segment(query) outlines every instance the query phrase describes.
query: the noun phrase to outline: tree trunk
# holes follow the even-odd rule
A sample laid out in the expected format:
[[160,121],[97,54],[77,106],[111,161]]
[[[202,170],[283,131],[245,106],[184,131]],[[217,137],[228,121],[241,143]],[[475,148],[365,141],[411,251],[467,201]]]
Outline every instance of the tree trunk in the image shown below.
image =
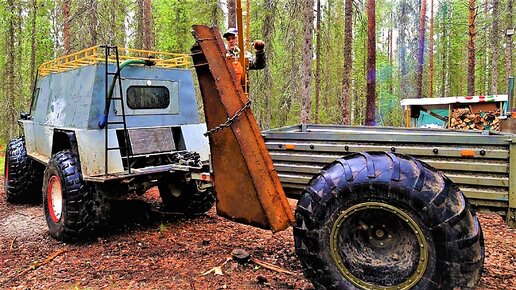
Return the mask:
[[350,84],[352,65],[352,36],[352,27],[353,9],[352,11],[353,0],[345,0],[345,16],[344,49],[344,69],[343,84],[342,107],[342,124],[346,125],[350,125],[350,112],[351,88]]
[[[506,80],[508,81],[509,77],[512,76],[513,59],[513,43],[512,38],[513,36],[506,35],[506,59],[507,57],[506,64]],[[511,28],[515,28],[513,26],[513,21],[512,19],[513,15],[513,1],[511,0],[507,0],[507,29]]]
[[313,47],[312,45],[314,14],[313,8],[314,4],[313,0],[307,0],[303,8],[303,22],[304,28],[302,49],[303,51],[302,57],[303,61],[302,72],[302,80],[301,103],[301,113],[300,115],[301,123],[305,124],[311,122],[311,100],[312,68]]
[[475,53],[475,44],[476,30],[475,26],[476,10],[476,5],[475,0],[469,0],[469,9],[468,28],[469,26],[468,33],[469,37],[468,46],[468,76],[467,95],[471,96],[475,95],[475,64],[476,60]]
[[399,16],[399,22],[400,27],[399,34],[400,58],[401,82],[401,95],[403,99],[408,97],[407,82],[407,76],[406,53],[406,41],[407,19],[407,5],[406,1],[400,1],[401,8],[401,12]]
[[416,78],[416,90],[417,98],[422,98],[422,79],[423,75],[424,53],[425,32],[426,26],[426,0],[422,0],[421,3],[420,17],[419,30],[419,35],[418,58],[418,62]]
[[447,19],[446,15],[447,11],[445,3],[441,3],[442,7],[441,9],[442,11],[441,15],[442,15],[441,23],[442,21],[442,35],[440,39],[441,44],[443,49],[442,57],[441,78],[441,90],[440,94],[441,98],[446,96],[445,92],[446,82],[446,69],[447,51],[446,38],[448,33],[447,30],[447,25],[446,21]]
[[70,0],[63,0],[62,4],[63,22],[63,40],[64,54],[69,54],[70,52],[70,4]]
[[319,113],[320,91],[321,83],[320,76],[321,54],[320,55],[321,49],[321,1],[317,0],[317,5],[316,16],[317,20],[316,25],[316,60],[315,83],[315,124],[317,124],[319,120]]
[[[264,19],[263,28],[263,34],[265,43],[268,44],[266,52],[270,62],[274,55],[273,47],[272,45],[274,38],[274,30],[275,16],[277,8],[276,0],[265,0],[266,14]],[[262,125],[263,129],[268,129],[271,125],[271,113],[272,109],[271,104],[271,94],[273,86],[272,70],[270,65],[267,65],[264,70],[264,92],[262,92],[264,97],[264,115],[262,119]]]
[[144,48],[147,50],[151,50],[152,46],[152,31],[151,22],[152,9],[151,0],[144,0],[144,13],[145,37],[145,41]]
[[144,37],[145,33],[144,22],[144,0],[138,0],[137,3],[137,16],[136,14],[137,20],[136,45],[138,49],[143,49],[144,45]]
[[116,7],[118,6],[118,2],[113,1],[113,2],[110,6],[109,4],[110,15],[109,19],[110,23],[109,37],[110,43],[108,44],[118,44],[117,33],[117,20]]
[[[484,42],[485,46],[485,57],[484,76],[484,89],[483,91],[485,95],[489,95],[489,41],[489,29],[485,28],[485,38]],[[489,0],[485,0],[484,5],[484,20],[486,24],[488,22],[489,8],[488,4]]]
[[390,18],[390,22],[388,35],[389,49],[389,66],[390,70],[389,73],[389,92],[392,96],[393,92],[393,85],[394,81],[393,76],[393,68],[394,70],[393,61],[393,24],[394,26],[393,18],[393,14],[391,10]]
[[431,9],[430,16],[430,34],[429,39],[430,37],[429,54],[429,97],[431,98],[433,97],[434,85],[434,0],[431,0],[430,5]]
[[375,113],[376,91],[376,40],[375,17],[375,0],[367,0],[366,8],[367,12],[368,25],[367,66],[367,74],[366,97],[366,125],[371,126],[375,126]]
[[219,17],[218,19],[220,8],[219,3],[220,5],[219,1],[213,1],[212,13],[212,17],[211,25],[217,27],[219,26]]
[[499,32],[498,19],[499,15],[498,11],[499,1],[497,0],[493,0],[492,14],[493,18],[492,35],[491,39],[492,41],[492,77],[491,90],[491,94],[497,94],[498,92],[498,47],[500,45],[499,40]]
[[235,0],[227,0],[228,18],[228,28],[236,28],[236,4]]
[[30,93],[34,92],[35,80],[36,69],[35,67],[36,45],[35,41],[36,37],[36,23],[38,12],[37,0],[32,0],[32,5],[31,9],[32,14],[31,25],[31,41],[30,62],[30,66],[29,70],[30,76]]
[[13,138],[14,136],[15,111],[14,107],[15,95],[14,89],[15,91],[15,74],[14,69],[15,55],[14,50],[15,36],[14,9],[14,5],[13,0],[7,0],[7,4],[11,13],[8,13],[9,17],[8,24],[8,36],[6,45],[7,53],[7,60],[6,58],[7,66],[7,122],[9,138]]
[[[98,5],[97,0],[91,0],[89,7],[90,11],[89,28],[90,36],[90,40],[89,47],[97,45],[98,38],[97,27],[98,26],[97,9]],[[111,6],[115,5],[111,2]]]
[[[19,101],[14,104],[15,111],[20,104],[24,104],[27,99],[28,95],[24,94],[25,90],[24,89],[26,84],[25,80],[26,72],[24,68],[22,59],[24,49],[23,42],[23,29],[22,31],[23,15],[24,11],[22,11],[23,7],[20,3],[15,3],[16,11],[16,23],[15,36],[16,44],[14,54],[15,52],[15,100]],[[15,126],[15,129],[19,130],[19,126]],[[15,118],[17,118],[17,114],[15,114]]]

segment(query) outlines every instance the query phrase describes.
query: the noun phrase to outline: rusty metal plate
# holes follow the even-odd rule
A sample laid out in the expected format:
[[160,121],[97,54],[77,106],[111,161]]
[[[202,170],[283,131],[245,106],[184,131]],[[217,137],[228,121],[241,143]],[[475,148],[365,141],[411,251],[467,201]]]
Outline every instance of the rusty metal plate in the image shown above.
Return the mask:
[[[269,155],[254,116],[250,110],[246,109],[240,117],[236,118],[232,125],[209,135],[210,145],[214,175],[215,190],[217,195],[217,211],[219,215],[239,222],[277,231],[285,229],[293,223],[293,214]],[[245,106],[247,100],[232,66],[225,57],[225,48],[218,29],[196,24],[193,28],[197,43],[192,49],[192,54],[200,86],[208,130],[212,129],[222,124]]]
[[168,152],[176,150],[171,128],[139,128],[137,129],[129,129],[128,132],[131,145],[132,152],[134,155],[138,155],[154,153]]

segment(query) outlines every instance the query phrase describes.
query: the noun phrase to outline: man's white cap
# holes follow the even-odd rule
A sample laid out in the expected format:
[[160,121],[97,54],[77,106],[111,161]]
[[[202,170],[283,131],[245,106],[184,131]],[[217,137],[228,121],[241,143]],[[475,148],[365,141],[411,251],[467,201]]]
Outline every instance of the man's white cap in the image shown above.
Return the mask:
[[230,35],[236,35],[238,34],[238,30],[235,28],[229,28],[223,35],[224,38],[226,38]]

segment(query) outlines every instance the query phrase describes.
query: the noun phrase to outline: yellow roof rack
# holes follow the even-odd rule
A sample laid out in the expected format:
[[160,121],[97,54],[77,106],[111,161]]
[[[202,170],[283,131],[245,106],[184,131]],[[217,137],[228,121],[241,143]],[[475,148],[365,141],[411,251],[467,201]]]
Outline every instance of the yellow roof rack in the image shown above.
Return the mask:
[[[38,70],[41,77],[52,73],[57,73],[97,63],[105,63],[105,49],[100,46],[94,46],[66,56],[60,57],[50,61],[41,64]],[[162,52],[154,51],[123,48],[119,47],[118,49],[120,62],[130,59],[144,59],[153,60],[156,64],[156,66],[166,68],[189,68],[189,54],[183,54]],[[108,62],[112,63],[116,63],[116,57],[112,55],[108,57]]]

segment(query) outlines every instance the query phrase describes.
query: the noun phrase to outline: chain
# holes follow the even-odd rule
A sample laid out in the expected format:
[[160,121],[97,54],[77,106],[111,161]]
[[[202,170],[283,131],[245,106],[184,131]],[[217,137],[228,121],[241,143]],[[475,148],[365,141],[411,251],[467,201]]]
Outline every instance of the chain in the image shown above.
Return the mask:
[[205,133],[204,132],[204,136],[208,136],[214,133],[232,125],[235,119],[239,117],[243,114],[246,109],[250,108],[251,104],[251,103],[250,99],[248,99],[244,106],[236,112],[233,116],[229,118],[223,123],[209,130]]

